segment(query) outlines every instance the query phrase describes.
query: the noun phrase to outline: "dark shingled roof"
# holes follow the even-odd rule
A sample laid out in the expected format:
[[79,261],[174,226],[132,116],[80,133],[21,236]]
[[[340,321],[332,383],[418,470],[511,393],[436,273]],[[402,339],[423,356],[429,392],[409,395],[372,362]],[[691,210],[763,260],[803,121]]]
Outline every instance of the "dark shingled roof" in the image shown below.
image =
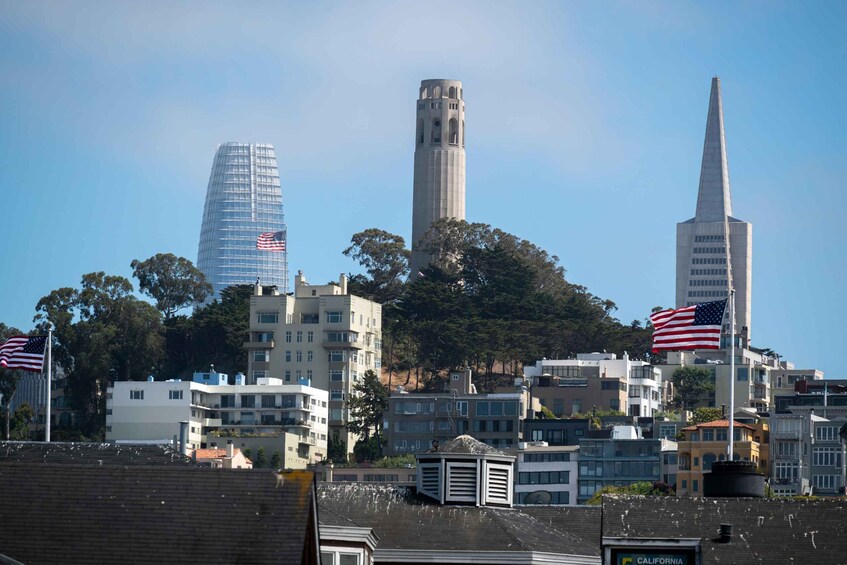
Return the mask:
[[170,445],[58,442],[45,443],[40,442],[0,441],[0,464],[12,462],[76,463],[98,465],[196,465],[195,462],[173,450]]
[[[701,538],[701,548],[704,565],[710,563],[788,563],[847,564],[847,522],[845,516],[847,499],[721,498],[692,498],[604,496],[603,501],[603,535],[610,537],[653,538]],[[730,543],[715,542],[721,524],[733,524],[732,539]]]
[[63,563],[298,563],[305,554],[304,563],[317,563],[316,515],[313,474],[304,471],[283,473],[215,469],[192,466],[93,465],[38,463],[4,463],[0,467],[0,553],[29,565]]
[[347,483],[323,483],[318,486],[318,502],[321,525],[371,527],[380,540],[376,550],[402,550],[547,552],[574,555],[599,556],[599,523],[593,539],[587,541],[568,532],[564,520],[537,519],[523,508],[501,508],[439,505],[408,487]]
[[573,506],[543,505],[522,505],[516,507],[521,511],[546,524],[560,531],[565,531],[599,547],[601,537],[600,533],[601,521],[601,507],[585,505]]

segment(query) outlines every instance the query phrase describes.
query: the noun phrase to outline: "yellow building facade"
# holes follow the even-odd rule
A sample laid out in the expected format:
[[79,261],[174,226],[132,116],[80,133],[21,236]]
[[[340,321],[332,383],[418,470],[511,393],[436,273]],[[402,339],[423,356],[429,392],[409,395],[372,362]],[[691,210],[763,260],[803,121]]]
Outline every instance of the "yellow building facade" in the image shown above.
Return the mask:
[[[729,420],[719,420],[690,426],[682,429],[684,439],[678,443],[678,457],[679,465],[676,488],[677,496],[686,496],[695,497],[703,495],[703,474],[710,471],[714,461],[724,461],[727,457],[728,435]],[[735,421],[734,426],[733,459],[756,462],[759,471],[769,476],[770,470],[768,427],[766,423],[746,424]]]

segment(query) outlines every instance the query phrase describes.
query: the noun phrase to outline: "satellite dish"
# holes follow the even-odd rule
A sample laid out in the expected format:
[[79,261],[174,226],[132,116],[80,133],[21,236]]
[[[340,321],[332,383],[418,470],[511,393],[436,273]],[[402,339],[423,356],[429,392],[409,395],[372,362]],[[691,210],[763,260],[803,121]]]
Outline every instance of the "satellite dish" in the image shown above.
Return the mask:
[[550,504],[552,500],[552,496],[550,492],[541,490],[527,494],[523,504]]

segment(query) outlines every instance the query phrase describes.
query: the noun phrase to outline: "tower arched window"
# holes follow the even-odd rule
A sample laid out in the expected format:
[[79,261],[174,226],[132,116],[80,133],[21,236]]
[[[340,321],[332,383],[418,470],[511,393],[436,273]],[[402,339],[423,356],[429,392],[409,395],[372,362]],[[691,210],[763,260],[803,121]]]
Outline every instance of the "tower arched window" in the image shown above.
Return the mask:
[[438,85],[433,88],[433,98],[441,98],[442,91],[440,85]]
[[424,120],[419,118],[417,122],[416,139],[418,144],[424,144]]
[[428,98],[428,89],[425,87],[421,89],[420,94],[420,99],[423,99],[421,100]]
[[451,99],[455,99],[456,97],[456,88],[454,87],[450,87],[449,90],[449,96],[447,96]]
[[434,143],[441,143],[441,120],[437,118],[432,121],[431,142]]
[[448,140],[451,145],[458,145],[459,140],[458,135],[458,121],[454,118],[449,119],[449,136]]

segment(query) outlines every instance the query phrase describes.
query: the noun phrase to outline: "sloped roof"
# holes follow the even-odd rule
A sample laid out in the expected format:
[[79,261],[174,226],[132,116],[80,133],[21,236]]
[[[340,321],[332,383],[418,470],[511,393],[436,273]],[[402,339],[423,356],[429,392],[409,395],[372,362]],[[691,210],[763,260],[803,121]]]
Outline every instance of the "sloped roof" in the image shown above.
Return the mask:
[[77,442],[50,442],[6,441],[0,443],[0,464],[12,462],[73,463],[100,465],[195,465],[191,459],[173,450],[171,445],[127,444]]
[[377,551],[390,550],[545,552],[573,555],[599,556],[599,517],[593,539],[585,540],[567,531],[566,519],[537,518],[523,508],[502,508],[440,505],[406,487],[348,483],[324,483],[318,486],[318,502],[321,525],[371,527],[379,539]]
[[278,474],[259,471],[235,473],[228,470],[189,466],[159,465],[91,465],[26,462],[0,464],[0,553],[30,565],[45,563],[298,563],[304,554],[313,555],[303,562],[317,563],[316,512],[312,474],[303,471]]
[[[700,538],[703,563],[793,563],[844,564],[847,552],[847,526],[842,518],[847,508],[845,499],[725,498],[640,497],[611,495],[603,497],[603,535],[610,537],[651,538]],[[721,524],[733,524],[732,539],[730,543],[715,542]]]
[[448,441],[442,446],[438,447],[437,453],[469,454],[486,454],[504,456],[507,454],[480,441],[469,435],[461,435]]
[[[198,460],[226,458],[226,448],[200,448],[193,451],[194,458]],[[242,451],[238,448],[233,448],[233,454],[236,455]]]
[[[728,428],[730,422],[726,419],[721,420],[717,420],[709,422],[706,422],[683,428],[682,431],[693,431],[697,429],[710,428]],[[753,431],[757,431],[757,428],[734,420],[733,427],[745,428]]]

